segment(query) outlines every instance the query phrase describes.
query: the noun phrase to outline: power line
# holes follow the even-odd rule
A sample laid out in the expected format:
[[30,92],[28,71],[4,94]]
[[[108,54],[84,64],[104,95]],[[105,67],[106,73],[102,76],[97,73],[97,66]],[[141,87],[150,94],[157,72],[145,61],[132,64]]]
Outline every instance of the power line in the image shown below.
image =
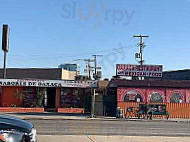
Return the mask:
[[[114,48],[111,49],[103,50],[97,52],[93,52],[89,53],[91,52],[86,53],[88,52],[81,54],[76,54],[68,55],[67,53],[66,57],[63,53],[63,55],[56,55],[58,54],[54,55],[43,55],[45,56],[49,56],[47,57],[40,57],[36,58],[38,57],[33,57],[34,55],[31,54],[31,55],[27,55],[26,59],[25,57],[22,56],[24,55],[18,55],[14,54],[16,55],[12,55],[9,57],[13,59],[17,59],[32,60],[36,60],[34,61],[39,60],[55,60],[63,58],[79,57],[87,55],[90,55],[100,53],[115,51],[117,50],[129,48],[130,50],[130,47],[128,46],[124,47]],[[29,56],[33,56],[31,57]],[[20,57],[21,56],[23,57]]]
[[[54,54],[55,55],[49,54],[44,54],[46,55],[40,54],[27,54],[29,55],[24,54],[18,55],[20,54],[10,54],[10,57],[13,58],[25,59],[25,60],[27,59],[23,57],[26,56],[28,60],[47,60],[45,59],[52,60],[62,58],[66,58],[77,57],[75,56],[79,57],[89,55],[104,53],[110,52],[121,49],[127,49],[125,48],[132,49],[130,48],[134,46],[130,46],[132,45],[123,46],[120,44],[118,45],[121,47],[108,49],[104,50],[101,50],[93,52],[83,52],[81,53],[77,51],[77,52],[74,53],[76,54],[71,54],[69,55],[68,53]],[[134,39],[131,39],[127,42],[130,42]],[[35,57],[35,56],[39,56],[40,57]],[[20,56],[22,57],[19,57]],[[33,57],[30,57],[31,56]]]

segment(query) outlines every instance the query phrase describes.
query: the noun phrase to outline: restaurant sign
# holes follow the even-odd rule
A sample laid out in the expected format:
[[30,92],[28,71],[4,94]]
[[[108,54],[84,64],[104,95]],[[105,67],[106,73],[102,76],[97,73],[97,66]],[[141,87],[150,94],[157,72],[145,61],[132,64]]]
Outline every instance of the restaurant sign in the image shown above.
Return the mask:
[[34,87],[77,87],[82,88],[91,87],[92,83],[92,82],[76,81],[59,80],[47,80],[31,79],[0,79],[0,86],[22,86],[31,87],[29,86]]
[[119,76],[127,76],[134,77],[132,76],[137,77],[162,77],[162,67],[163,69],[162,65],[139,65],[123,64],[117,64],[116,67],[116,75]]

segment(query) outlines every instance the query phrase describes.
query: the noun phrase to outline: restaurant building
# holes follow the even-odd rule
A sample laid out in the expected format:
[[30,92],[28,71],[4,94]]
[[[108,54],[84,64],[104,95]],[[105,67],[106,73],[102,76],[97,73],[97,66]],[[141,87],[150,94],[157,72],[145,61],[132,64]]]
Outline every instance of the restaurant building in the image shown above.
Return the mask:
[[[38,108],[44,108],[44,111],[54,111],[67,112],[69,111],[74,112],[79,112],[84,113],[85,111],[90,112],[91,107],[89,102],[90,102],[92,81],[75,81],[76,71],[69,71],[62,68],[7,68],[7,75],[6,79],[1,79],[0,79],[0,106],[4,108],[7,107]],[[1,78],[4,70],[0,69],[0,74]],[[65,108],[73,108],[69,110]]]
[[[112,100],[112,103],[115,104],[113,108],[108,113],[109,115],[109,113],[113,115],[117,107],[119,107],[123,108],[125,114],[126,112],[127,107],[134,106],[138,107],[138,105],[142,103],[144,104],[149,103],[149,104],[154,103],[168,104],[167,105],[169,110],[169,105],[173,104],[174,106],[170,111],[171,116],[175,113],[184,113],[184,117],[190,117],[190,81],[184,81],[162,80],[136,80],[116,79],[112,79],[109,84],[108,87],[108,94],[110,94],[110,100]],[[178,106],[182,106],[179,108],[174,108]]]
[[[108,86],[107,99],[109,102],[106,107],[107,112],[105,113],[109,116],[115,116],[116,112],[116,108],[119,107],[123,109],[123,116],[125,117],[127,113],[127,107],[134,107],[138,108],[139,104],[165,104],[168,112],[169,112],[170,118],[190,118],[190,81],[186,80],[187,81],[179,80],[163,80],[162,77],[163,76],[162,71],[162,65],[141,65],[121,64],[117,64],[116,67],[116,77],[111,80]],[[149,77],[154,79],[144,79]],[[135,78],[133,81],[133,76]],[[131,77],[131,79],[128,78]]]
[[[38,107],[42,107],[46,109],[44,110],[52,110],[57,111],[59,107],[60,108],[75,108],[80,109],[81,112],[84,112],[85,105],[85,101],[88,90],[89,89],[91,88],[92,82],[69,81],[67,80],[53,80],[31,79],[0,79],[0,103],[1,107],[22,107],[27,108]],[[90,96],[92,94],[89,94],[89,98]]]

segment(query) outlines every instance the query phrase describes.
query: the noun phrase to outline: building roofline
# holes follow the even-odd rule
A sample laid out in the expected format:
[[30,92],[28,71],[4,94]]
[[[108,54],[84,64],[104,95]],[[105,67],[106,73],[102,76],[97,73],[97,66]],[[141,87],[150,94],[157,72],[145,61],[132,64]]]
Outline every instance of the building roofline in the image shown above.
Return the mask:
[[182,69],[180,70],[175,70],[167,71],[163,71],[163,73],[173,72],[186,71],[190,71],[190,69]]
[[[26,69],[63,69],[61,68],[55,68],[57,67],[53,68],[40,68],[36,67],[28,68],[16,68],[12,67],[14,68],[10,67],[12,68],[5,68],[8,69],[21,69],[19,70]],[[3,70],[3,68],[0,68],[0,70]]]
[[190,81],[184,81],[168,80],[133,80],[117,79],[112,79],[109,84],[108,86],[111,87],[156,87],[173,88],[190,88]]

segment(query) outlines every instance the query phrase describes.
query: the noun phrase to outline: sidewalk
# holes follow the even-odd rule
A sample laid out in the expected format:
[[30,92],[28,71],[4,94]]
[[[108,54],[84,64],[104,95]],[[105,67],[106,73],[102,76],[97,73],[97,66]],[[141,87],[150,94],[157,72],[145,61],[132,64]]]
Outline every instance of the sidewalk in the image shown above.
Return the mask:
[[178,119],[180,118],[172,119],[174,118],[167,120],[165,119],[153,118],[153,120],[141,119],[134,119],[136,118],[130,119],[120,119],[113,117],[106,117],[102,116],[94,118],[90,118],[90,116],[85,114],[67,114],[51,112],[46,112],[44,113],[0,113],[1,114],[8,115],[22,119],[29,120],[38,119],[43,120],[94,120],[111,121],[148,121],[169,122],[175,122],[190,123],[190,119]]
[[70,135],[59,136],[51,135],[53,136],[47,135],[49,136],[41,135],[39,136],[38,137],[38,142],[181,142],[181,141],[185,142],[189,142],[190,140],[190,138],[188,137],[153,137],[135,136],[97,136],[93,135],[85,136],[86,135],[82,136]]
[[7,115],[8,115],[22,119],[32,120],[33,119],[40,119],[49,120],[47,119],[52,120],[57,119],[57,120],[61,119],[74,120],[84,120],[89,118],[89,116],[84,114],[66,114],[51,112],[47,112],[43,113],[0,113],[0,114]]

